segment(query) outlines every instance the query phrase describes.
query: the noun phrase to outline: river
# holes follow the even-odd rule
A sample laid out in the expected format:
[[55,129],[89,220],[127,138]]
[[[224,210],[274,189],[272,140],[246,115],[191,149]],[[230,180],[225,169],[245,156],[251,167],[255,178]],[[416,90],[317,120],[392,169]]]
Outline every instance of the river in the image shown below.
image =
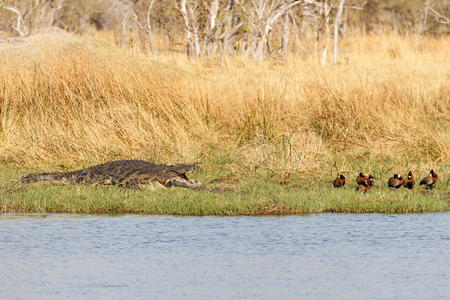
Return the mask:
[[0,214],[0,299],[302,299],[448,299],[450,295],[450,213],[428,214],[387,215],[381,214],[330,214],[277,217],[187,217],[135,215],[109,216],[57,214],[39,215]]

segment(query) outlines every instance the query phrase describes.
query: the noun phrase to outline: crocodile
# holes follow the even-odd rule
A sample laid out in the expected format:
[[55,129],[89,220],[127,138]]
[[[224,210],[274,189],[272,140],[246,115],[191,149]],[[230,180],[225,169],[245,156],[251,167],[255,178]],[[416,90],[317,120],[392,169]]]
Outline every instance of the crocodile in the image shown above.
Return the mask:
[[156,164],[142,160],[120,160],[118,161],[113,161],[70,172],[32,173],[21,178],[22,183],[49,182],[67,184],[113,185],[135,188],[153,189],[159,187],[169,187],[176,186],[190,188],[199,188],[201,183],[193,179],[188,179],[185,173],[201,168],[201,163],[187,164],[178,164],[172,165]]

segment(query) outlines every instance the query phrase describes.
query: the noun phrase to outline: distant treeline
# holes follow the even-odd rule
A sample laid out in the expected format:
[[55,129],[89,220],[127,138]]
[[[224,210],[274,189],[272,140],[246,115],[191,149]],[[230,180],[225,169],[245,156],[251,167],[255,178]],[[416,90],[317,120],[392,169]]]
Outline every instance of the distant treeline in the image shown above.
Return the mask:
[[[157,59],[157,51],[186,51],[189,56],[233,55],[238,54],[248,55],[260,59],[270,55],[282,54],[289,50],[303,51],[310,55],[304,45],[308,41],[314,41],[315,45],[314,55],[323,61],[332,42],[337,53],[337,36],[355,33],[375,33],[388,30],[401,34],[418,34],[445,35],[449,34],[450,1],[444,0],[258,0],[66,0],[0,0],[0,33],[2,37],[14,34],[24,36],[43,27],[54,26],[73,32],[84,34],[94,27],[98,30],[114,31],[115,42],[123,47],[131,47],[135,49],[150,50]],[[157,36],[157,43],[153,44],[153,35]]]

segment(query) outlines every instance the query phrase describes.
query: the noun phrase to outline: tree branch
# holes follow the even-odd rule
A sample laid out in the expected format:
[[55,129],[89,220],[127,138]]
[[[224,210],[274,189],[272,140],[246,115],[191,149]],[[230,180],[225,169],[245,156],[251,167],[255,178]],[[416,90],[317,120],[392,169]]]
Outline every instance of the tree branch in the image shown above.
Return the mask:
[[448,17],[442,15],[437,12],[430,6],[427,8],[432,12],[434,16],[438,18],[438,20],[437,21],[442,24],[449,24],[450,22],[449,18],[446,18]]
[[21,24],[23,20],[22,15],[19,10],[13,7],[7,6],[0,7],[11,12],[17,15],[17,24],[16,26],[12,26],[14,30],[16,30],[21,37],[25,36],[25,34],[22,30],[21,28]]

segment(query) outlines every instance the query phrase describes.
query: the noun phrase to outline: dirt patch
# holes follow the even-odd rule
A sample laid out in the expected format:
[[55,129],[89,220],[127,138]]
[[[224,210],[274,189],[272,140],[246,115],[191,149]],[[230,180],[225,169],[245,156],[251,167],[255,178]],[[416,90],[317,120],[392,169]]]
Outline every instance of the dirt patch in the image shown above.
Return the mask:
[[217,178],[210,181],[209,184],[215,184],[219,183],[230,184],[235,184],[240,182],[241,180],[239,178],[233,177],[220,177],[222,178]]
[[230,193],[234,192],[234,190],[230,188],[224,187],[218,186],[220,187],[216,187],[209,190],[211,193],[224,194]]

